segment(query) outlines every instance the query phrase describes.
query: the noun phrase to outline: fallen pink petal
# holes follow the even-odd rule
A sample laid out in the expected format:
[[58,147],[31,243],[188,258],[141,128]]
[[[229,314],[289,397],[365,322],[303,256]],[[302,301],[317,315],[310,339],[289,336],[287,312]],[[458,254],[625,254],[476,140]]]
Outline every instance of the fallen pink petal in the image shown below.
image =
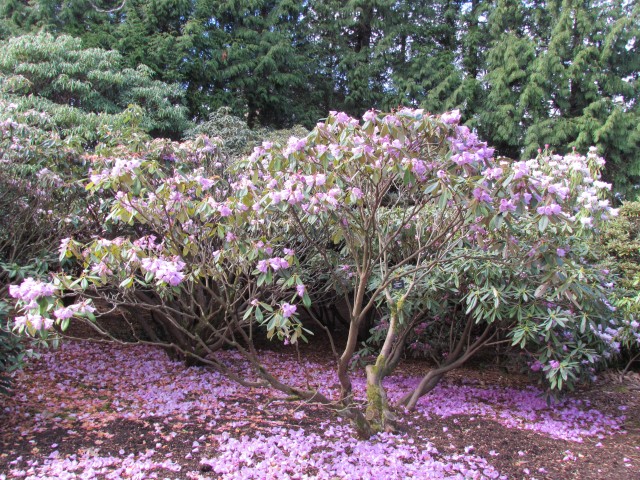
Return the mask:
[[[604,467],[590,452],[589,445],[620,451],[618,464],[627,472],[636,465],[638,456],[625,432],[625,418],[615,404],[605,414],[587,401],[569,397],[550,406],[535,387],[518,388],[479,384],[472,380],[446,381],[420,400],[415,413],[408,413],[399,434],[380,433],[368,440],[359,439],[350,423],[310,403],[294,402],[269,390],[242,387],[205,368],[189,367],[170,359],[160,349],[144,346],[124,346],[70,341],[57,350],[46,352],[16,376],[16,395],[3,400],[0,467],[6,478],[59,478],[294,479],[458,478],[463,479],[516,479],[519,472],[536,472],[536,478],[553,478]],[[281,365],[284,380],[301,386],[310,380],[305,371],[313,372],[311,382],[330,395],[337,381],[328,365],[280,352],[261,351],[261,361],[267,366]],[[386,385],[391,399],[420,379],[406,375]],[[357,402],[363,400],[365,380],[362,373],[354,375]],[[234,352],[222,352],[229,362],[243,363]]]

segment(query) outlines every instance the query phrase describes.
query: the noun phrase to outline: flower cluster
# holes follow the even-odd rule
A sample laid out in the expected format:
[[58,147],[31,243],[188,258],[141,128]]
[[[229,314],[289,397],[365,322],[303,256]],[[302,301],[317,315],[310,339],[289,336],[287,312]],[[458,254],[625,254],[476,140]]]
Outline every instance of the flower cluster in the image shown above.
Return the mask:
[[60,320],[65,320],[77,315],[81,315],[95,312],[95,308],[91,305],[89,301],[84,301],[79,303],[71,305],[67,307],[61,307],[53,311],[53,316]]
[[285,258],[279,257],[274,257],[264,260],[260,260],[257,265],[257,270],[262,273],[267,273],[271,268],[274,272],[282,269],[286,269],[290,267],[289,262]]
[[33,278],[27,278],[19,285],[9,285],[9,293],[12,297],[23,301],[29,303],[41,297],[53,296],[57,291],[56,286],[51,283],[44,282],[32,279]]
[[155,275],[160,282],[164,282],[172,286],[176,286],[182,282],[185,276],[185,275],[182,271],[186,265],[179,257],[175,257],[170,260],[163,258],[145,258],[141,260],[141,265],[144,270]]
[[33,313],[27,313],[26,315],[16,316],[14,319],[14,327],[20,331],[27,329],[29,331],[34,331],[47,330],[51,329],[54,323],[52,319]]

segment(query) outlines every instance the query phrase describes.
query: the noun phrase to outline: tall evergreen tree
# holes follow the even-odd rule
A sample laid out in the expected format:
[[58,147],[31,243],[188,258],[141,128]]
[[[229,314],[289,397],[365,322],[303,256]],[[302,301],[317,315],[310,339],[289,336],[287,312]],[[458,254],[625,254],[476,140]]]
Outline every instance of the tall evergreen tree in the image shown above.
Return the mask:
[[527,125],[531,120],[531,115],[522,99],[522,93],[531,75],[530,70],[535,58],[535,41],[524,28],[525,7],[522,3],[508,0],[498,0],[488,19],[491,44],[486,56],[486,74],[483,79],[487,93],[483,106],[478,115],[478,130],[484,138],[491,137],[492,143],[501,154],[514,158],[519,158]]
[[537,122],[528,129],[523,147],[528,154],[544,142],[560,148],[576,147],[583,151],[591,145],[596,145],[609,164],[605,171],[606,176],[615,182],[618,192],[632,197],[638,193],[632,190],[640,182],[640,107],[638,103],[639,93],[640,57],[636,51],[640,30],[640,6],[629,2],[615,2],[563,0],[559,6],[547,48],[539,56],[535,66],[538,79],[544,79],[544,98],[548,106],[547,117]]
[[[303,60],[292,41],[292,30],[300,14],[299,2],[266,0],[229,0],[223,1],[201,0],[198,4],[193,18],[187,25],[189,49],[194,63],[187,66],[188,92],[206,102],[197,112],[200,117],[220,106],[229,106],[235,114],[246,115],[249,125],[261,124],[279,126],[304,121],[305,113],[300,101],[305,85]],[[191,103],[192,112],[198,106]]]
[[332,110],[343,110],[357,116],[369,108],[389,109],[401,105],[421,106],[432,113],[460,107],[464,121],[503,154],[511,157],[530,156],[544,143],[564,152],[574,147],[583,151],[594,143],[610,162],[605,173],[621,192],[632,194],[640,179],[638,89],[640,57],[637,53],[640,24],[640,5],[630,0],[529,0],[525,2],[499,0],[305,0],[127,0],[124,8],[108,13],[98,11],[89,0],[38,0],[26,3],[13,0],[0,0],[0,34],[6,38],[21,32],[40,29],[79,36],[85,47],[115,48],[122,53],[123,66],[147,65],[160,80],[179,83],[185,91],[191,118],[206,119],[211,112],[226,106],[250,123],[281,127],[299,122],[309,127]]
[[183,93],[179,87],[151,79],[151,70],[143,64],[135,69],[123,68],[121,55],[116,51],[97,49],[83,49],[80,40],[69,36],[56,37],[43,33],[36,35],[27,35],[8,39],[0,53],[0,86],[10,102],[15,103],[19,110],[35,109],[49,113],[59,130],[69,133],[76,129],[80,117],[94,118],[94,114],[117,114],[123,111],[132,103],[143,108],[142,128],[149,132],[178,138],[188,126],[184,108],[181,104]]

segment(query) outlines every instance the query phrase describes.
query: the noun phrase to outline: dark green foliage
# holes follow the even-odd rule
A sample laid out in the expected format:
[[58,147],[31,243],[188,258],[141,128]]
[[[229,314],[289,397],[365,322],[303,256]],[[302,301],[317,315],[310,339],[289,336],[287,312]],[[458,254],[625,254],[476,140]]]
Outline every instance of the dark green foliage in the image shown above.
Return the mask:
[[616,308],[617,315],[624,319],[621,328],[617,329],[616,340],[621,346],[618,362],[627,371],[640,357],[640,340],[637,332],[638,322],[640,318],[640,201],[623,203],[618,217],[609,222],[604,229],[601,242],[596,245],[596,252],[604,267],[613,271],[617,278],[612,291],[612,303]]
[[[532,0],[524,3],[507,0],[310,0],[302,3],[289,0],[128,0],[122,9],[109,13],[97,11],[88,0],[44,0],[28,3],[0,0],[0,37],[41,29],[80,37],[83,46],[116,49],[122,54],[122,66],[146,65],[161,81],[178,83],[183,89],[191,120],[204,121],[221,107],[229,107],[232,114],[245,120],[250,127],[286,128],[299,123],[309,129],[332,110],[342,110],[356,116],[371,108],[390,109],[400,105],[420,106],[433,113],[460,107],[464,121],[506,157],[530,157],[547,143],[562,155],[575,147],[583,152],[593,144],[608,161],[605,178],[613,183],[618,196],[630,200],[637,196],[640,177],[640,127],[639,97],[640,59],[637,46],[640,29],[640,4],[631,1],[571,0]],[[104,9],[116,6],[97,2]]]
[[250,129],[245,120],[231,114],[230,108],[226,107],[217,110],[209,115],[209,119],[198,124],[186,132],[186,138],[195,138],[200,135],[206,135],[211,138],[219,138],[223,140],[223,152],[226,156],[235,157],[247,154],[251,149],[260,140],[254,131]]
[[524,132],[525,136],[522,146],[527,154],[531,154],[545,142],[559,149],[575,147],[583,151],[594,144],[609,163],[604,175],[615,182],[617,191],[632,200],[638,193],[633,188],[640,180],[640,112],[638,103],[640,58],[637,53],[637,40],[640,29],[640,7],[630,2],[579,2],[565,0],[552,3],[546,14],[550,16],[547,38],[540,36],[544,48],[539,52],[522,96],[529,100],[542,101],[542,107]]
[[622,288],[633,292],[637,291],[637,285],[634,285],[634,281],[640,278],[640,202],[625,202],[620,209],[619,217],[609,221],[603,232],[603,238],[600,244],[601,256],[610,262],[609,266],[616,269],[619,276],[618,284]]
[[8,305],[4,302],[0,301],[0,395],[8,395],[11,384],[11,380],[10,373],[21,367],[24,356],[24,350],[20,338],[5,329],[6,325],[6,319],[8,312]]
[[50,113],[57,128],[67,136],[82,124],[89,135],[101,123],[98,114],[118,115],[134,103],[143,108],[141,126],[144,130],[171,136],[180,136],[187,125],[184,108],[180,104],[183,93],[178,87],[152,79],[152,71],[142,64],[135,69],[123,68],[123,61],[120,53],[95,48],[83,49],[80,40],[67,36],[54,37],[48,33],[10,38],[0,52],[0,82],[8,101],[16,104],[19,111],[33,110]]

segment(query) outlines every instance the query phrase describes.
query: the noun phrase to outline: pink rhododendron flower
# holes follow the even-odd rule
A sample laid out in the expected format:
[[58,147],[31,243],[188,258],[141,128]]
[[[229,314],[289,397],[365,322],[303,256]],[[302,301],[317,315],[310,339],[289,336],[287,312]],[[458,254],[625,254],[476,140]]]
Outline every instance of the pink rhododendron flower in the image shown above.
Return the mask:
[[444,113],[440,117],[443,123],[452,125],[454,124],[458,124],[461,118],[461,116],[460,111],[457,109],[452,111]]
[[362,118],[365,122],[368,121],[374,121],[376,118],[376,114],[375,110],[370,110],[366,112],[365,112]]
[[488,192],[485,190],[479,187],[478,187],[473,190],[473,194],[474,198],[481,202],[491,203],[492,199]]
[[593,225],[593,218],[591,217],[581,217],[580,220],[581,224],[586,227],[592,227]]
[[490,179],[498,179],[502,176],[503,172],[503,169],[499,167],[494,167],[496,168],[491,168],[487,169],[481,173],[487,178]]
[[268,261],[269,266],[275,271],[277,271],[281,269],[286,269],[290,267],[289,263],[286,259],[279,257],[273,257],[275,258],[270,258]]
[[31,278],[27,278],[19,285],[9,285],[9,292],[10,296],[24,301],[29,302],[38,298],[43,297],[51,296],[55,293],[56,288],[53,284],[37,281]]
[[281,307],[283,317],[288,318],[292,316],[296,313],[297,309],[297,305],[292,305],[288,303],[284,303]]
[[483,145],[476,153],[476,154],[480,159],[487,160],[493,157],[495,150],[495,149],[484,146]]
[[307,142],[305,138],[300,139],[293,136],[289,138],[286,149],[285,148],[284,154],[287,155],[304,150]]
[[168,270],[166,271],[159,272],[157,276],[159,280],[166,282],[172,286],[176,286],[183,280],[185,276],[182,272],[173,270]]
[[560,205],[553,203],[552,204],[540,206],[536,209],[539,214],[547,216],[558,215],[562,213],[562,209]]
[[537,372],[541,370],[543,365],[537,360],[530,365],[530,369],[535,372]]
[[70,318],[75,314],[74,310],[68,307],[63,307],[65,308],[60,308],[54,311],[53,314],[58,319],[62,320]]
[[356,199],[360,199],[363,197],[363,193],[359,188],[355,187],[354,186],[351,190],[351,195]]
[[204,190],[208,190],[209,189],[215,185],[215,181],[212,180],[201,176],[200,176],[196,178]]
[[16,326],[24,326],[26,327],[31,326],[33,329],[38,330],[44,329],[47,330],[51,328],[54,322],[51,319],[45,318],[38,314],[27,313],[25,316],[16,317],[14,321]]
[[512,212],[516,210],[516,207],[511,199],[501,199],[499,209],[500,212]]
[[346,123],[350,121],[351,117],[347,114],[343,112],[333,112],[332,114],[334,115],[338,123]]
[[161,258],[146,258],[141,261],[141,264],[144,270],[154,274],[159,281],[167,283],[173,286],[177,286],[185,277],[181,270],[186,266],[184,262],[178,258],[174,258],[174,260],[168,260]]

